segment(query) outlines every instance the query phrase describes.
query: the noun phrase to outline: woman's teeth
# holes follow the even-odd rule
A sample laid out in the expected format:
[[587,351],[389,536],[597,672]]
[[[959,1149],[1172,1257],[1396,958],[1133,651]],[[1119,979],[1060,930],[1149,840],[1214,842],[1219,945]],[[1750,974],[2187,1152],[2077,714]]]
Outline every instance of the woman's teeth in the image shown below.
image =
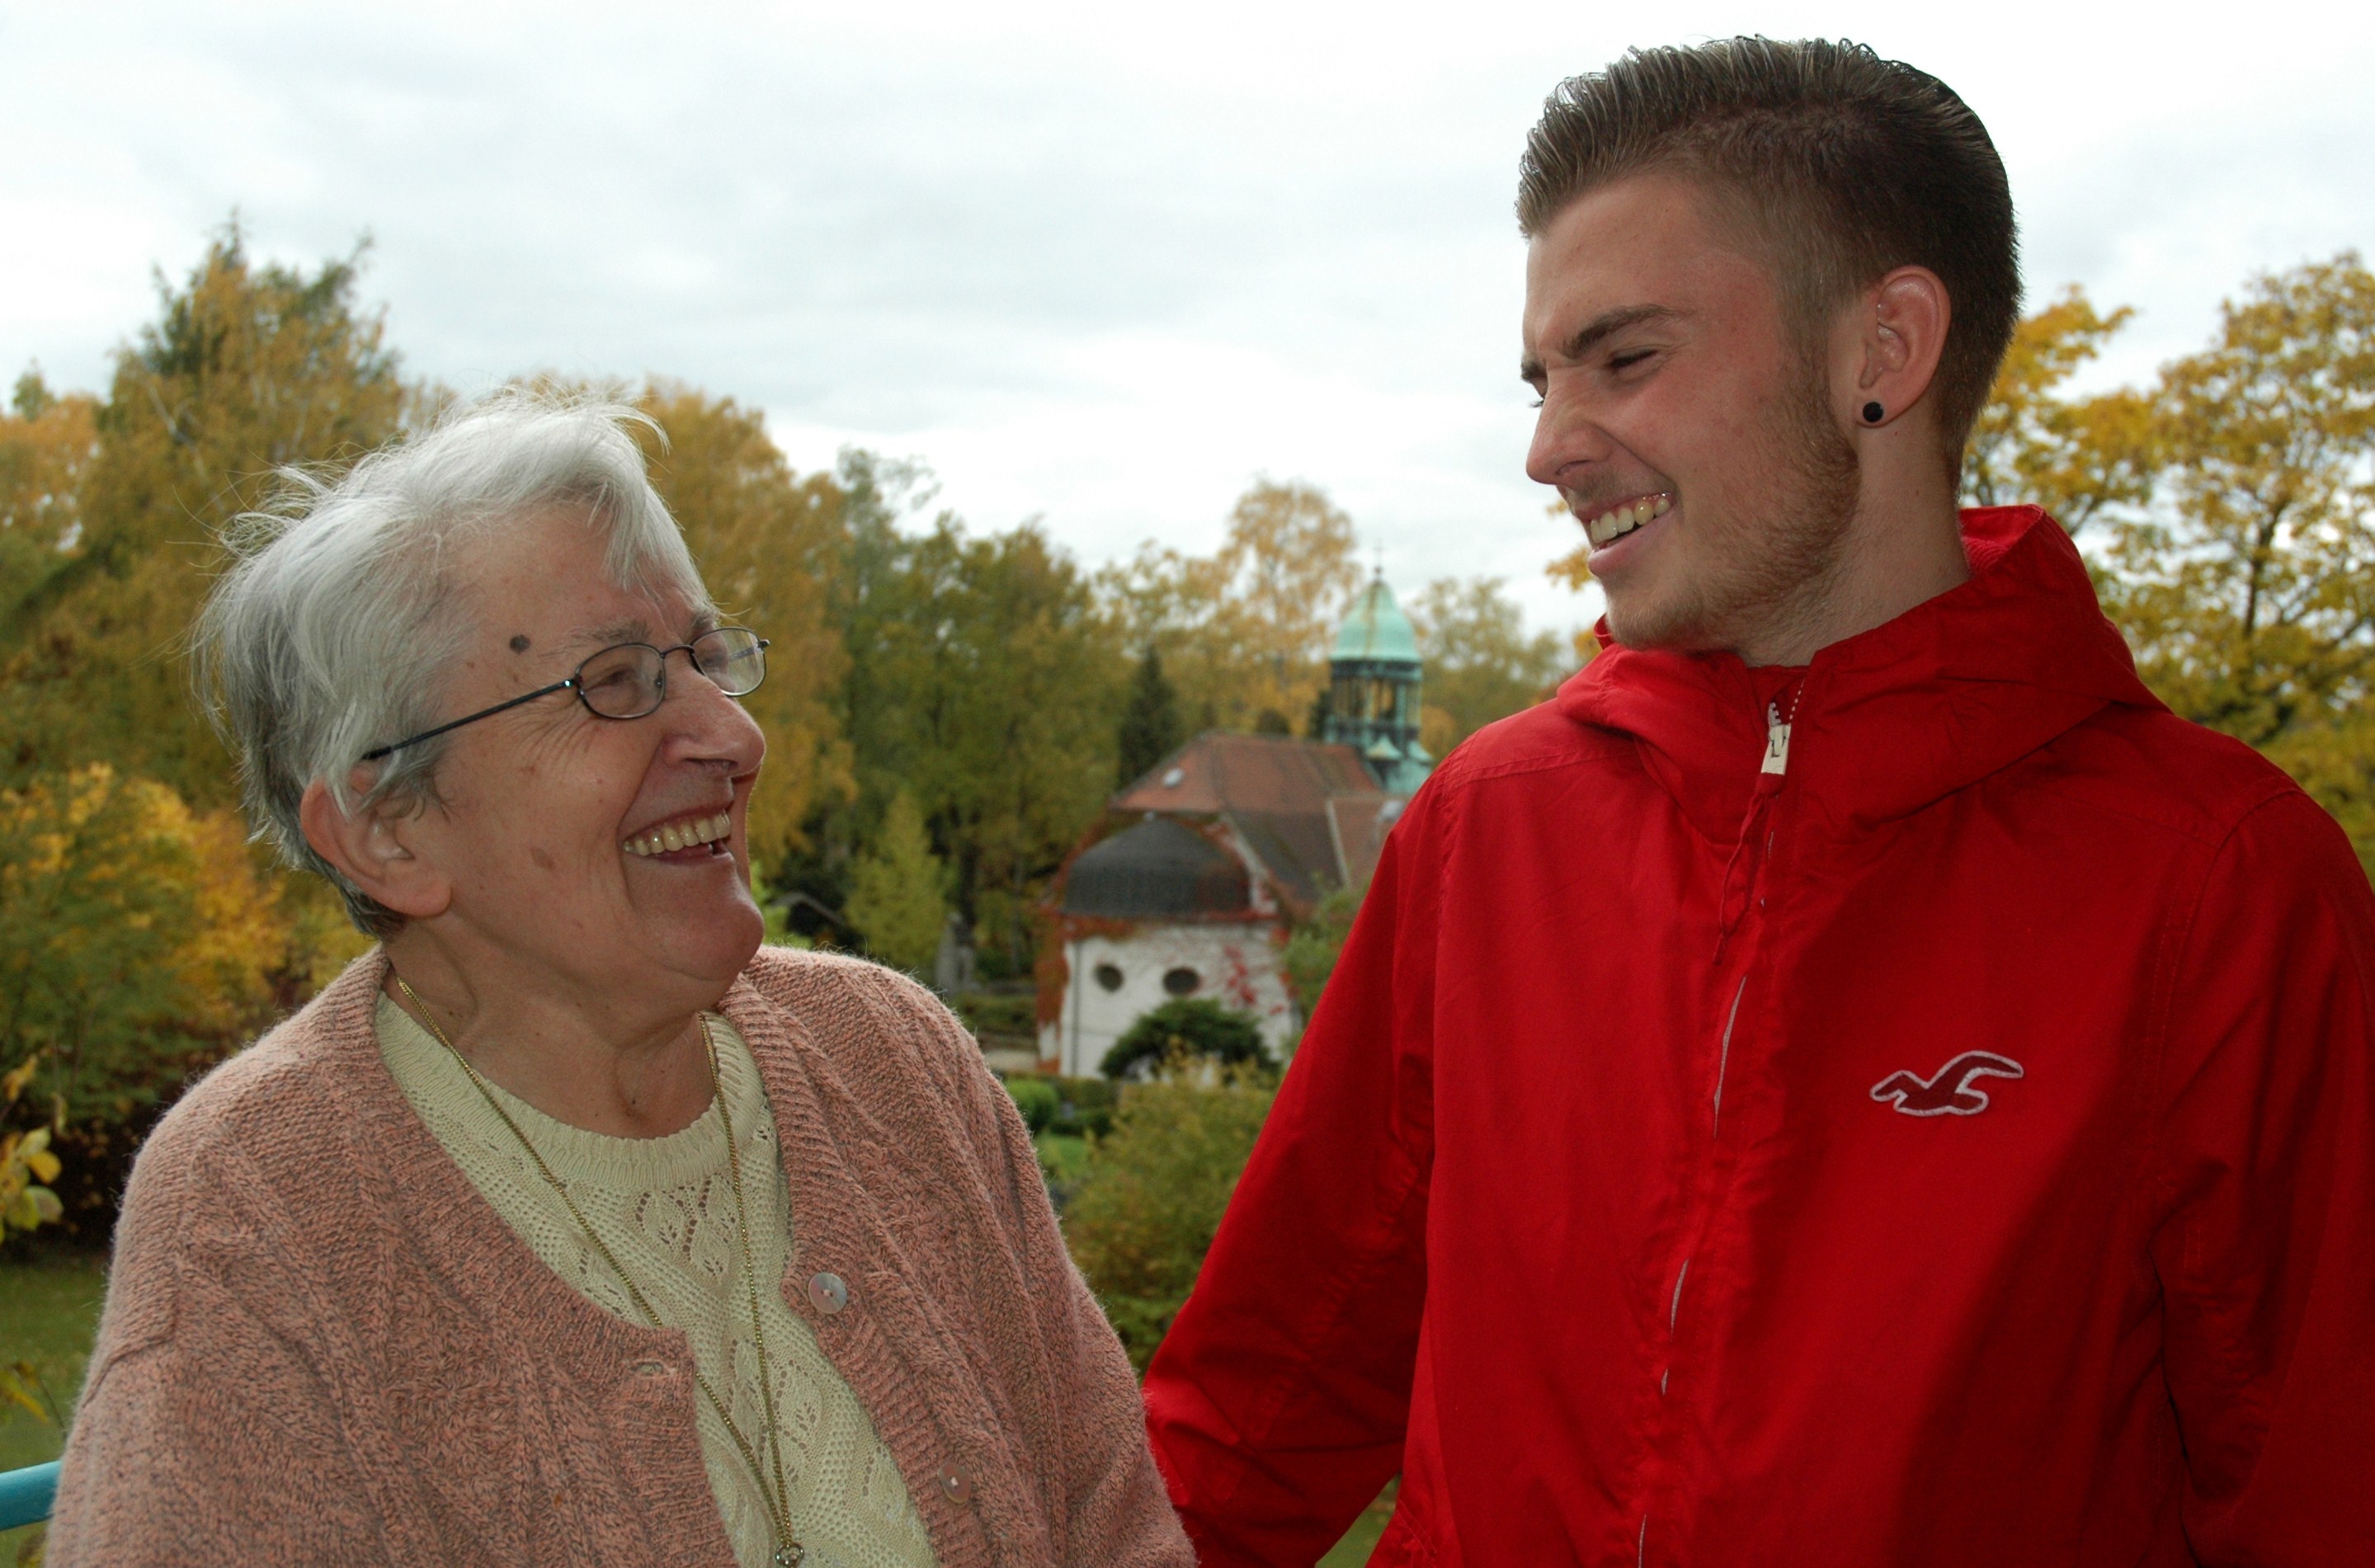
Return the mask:
[[1594,547],[1603,546],[1630,532],[1653,517],[1665,515],[1672,504],[1671,494],[1661,492],[1652,496],[1647,496],[1602,513],[1587,524],[1588,537]]
[[624,847],[628,853],[646,856],[671,852],[726,839],[731,832],[731,813],[722,812],[711,817],[689,819],[665,824],[642,836],[626,842]]

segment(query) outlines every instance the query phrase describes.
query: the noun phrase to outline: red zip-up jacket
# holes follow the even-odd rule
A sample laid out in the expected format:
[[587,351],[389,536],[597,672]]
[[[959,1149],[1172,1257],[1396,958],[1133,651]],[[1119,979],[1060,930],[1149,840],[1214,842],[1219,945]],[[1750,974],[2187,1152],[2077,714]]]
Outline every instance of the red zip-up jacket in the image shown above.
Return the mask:
[[1377,1562],[1458,1565],[2337,1565],[2375,1563],[2375,1139],[2370,1131],[2375,895],[2334,823],[2247,748],[2173,717],[2142,686],[2062,530],[2025,507],[1965,513],[1971,582],[1814,657],[1780,737],[1738,659],[1608,649],[1546,705],[1484,730],[1446,761],[1394,829],[1361,914],[1198,1282],[1145,1384],[1156,1451],[1205,1565],[1312,1563],[1392,1474],[1402,1487]]

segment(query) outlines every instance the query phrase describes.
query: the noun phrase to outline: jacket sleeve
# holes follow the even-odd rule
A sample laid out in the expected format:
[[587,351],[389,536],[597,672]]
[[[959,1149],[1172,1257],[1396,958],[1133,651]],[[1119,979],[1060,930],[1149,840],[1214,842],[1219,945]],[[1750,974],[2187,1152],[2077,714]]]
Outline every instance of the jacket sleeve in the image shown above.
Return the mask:
[[1400,1468],[1425,1291],[1424,1235],[1432,1159],[1431,1034],[1434,948],[1433,885],[1446,796],[1438,776],[1391,832],[1368,893],[1191,1293],[1154,1358],[1144,1388],[1152,1434],[1175,1501],[1206,1566],[1311,1563],[1328,1550]]
[[[274,1265],[248,1237],[228,1233],[199,1174],[185,1167],[162,1173],[178,1149],[157,1149],[146,1150],[124,1202],[101,1328],[64,1459],[44,1560],[54,1568],[137,1568],[213,1561],[257,1565],[388,1562],[385,1532],[326,1390],[280,1334],[248,1309],[248,1286],[267,1285]],[[242,1279],[236,1293],[219,1277],[228,1269]]]
[[2285,1568],[2364,1561],[2375,1530],[2375,895],[2343,834],[2308,797],[2287,791],[2246,818],[2215,858],[2176,977],[2167,1077],[2170,1105],[2163,1140],[2164,1217],[2153,1247],[2165,1301],[2164,1369],[2180,1426],[2186,1469],[2185,1526],[2204,1564]]

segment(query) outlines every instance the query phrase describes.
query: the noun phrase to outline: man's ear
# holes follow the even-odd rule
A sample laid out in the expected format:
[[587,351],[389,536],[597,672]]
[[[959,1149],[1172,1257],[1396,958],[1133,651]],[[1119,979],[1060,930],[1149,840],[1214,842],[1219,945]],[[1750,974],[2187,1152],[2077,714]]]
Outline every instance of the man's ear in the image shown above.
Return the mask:
[[[379,807],[366,808],[350,816],[341,810],[323,780],[316,779],[308,785],[301,800],[300,823],[308,844],[361,891],[388,910],[410,919],[431,918],[444,912],[452,900],[451,883],[434,865],[417,853],[416,816]],[[351,785],[360,795],[369,783],[360,769]]]
[[1865,295],[1854,321],[1853,375],[1834,380],[1851,398],[1846,413],[1852,425],[1873,428],[1892,424],[1923,399],[1934,381],[1951,322],[1951,301],[1943,281],[1927,268],[1908,265],[1894,269]]

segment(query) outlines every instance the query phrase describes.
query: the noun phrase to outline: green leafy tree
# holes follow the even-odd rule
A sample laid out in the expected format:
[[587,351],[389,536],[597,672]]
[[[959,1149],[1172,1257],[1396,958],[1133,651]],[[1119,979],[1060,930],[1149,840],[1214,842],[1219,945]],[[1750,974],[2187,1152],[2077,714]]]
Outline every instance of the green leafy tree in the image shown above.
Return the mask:
[[222,525],[265,498],[278,466],[349,462],[397,432],[407,400],[378,318],[357,306],[355,258],[326,263],[313,274],[251,261],[236,227],[217,237],[181,289],[160,286],[161,312],[117,359],[112,386],[96,417],[96,444],[77,476],[73,529],[58,542],[64,560],[24,592],[0,631],[0,701],[9,713],[12,747],[0,756],[0,776],[21,777],[100,760],[163,784],[202,810],[230,802],[236,781],[227,755],[188,700],[179,649],[223,555],[215,536]]
[[2375,718],[2369,717],[2369,669],[2375,669],[2375,277],[2351,253],[2253,280],[2240,300],[2225,305],[2214,342],[2164,368],[2156,397],[2163,500],[2149,513],[2117,528],[2106,559],[2105,606],[2131,640],[2144,677],[2178,713],[2250,742],[2293,773],[2354,831],[2362,856],[2375,866]]
[[1480,727],[1542,701],[1570,667],[1572,650],[1568,640],[1550,631],[1527,633],[1522,609],[1507,595],[1500,578],[1436,579],[1412,600],[1411,614],[1424,663],[1423,742],[1438,757]]
[[1132,679],[1117,734],[1117,787],[1128,787],[1177,749],[1184,738],[1176,691],[1163,673],[1160,652],[1151,644],[1144,651]]
[[977,537],[946,516],[904,549],[898,618],[886,629],[879,674],[889,690],[896,755],[951,867],[958,911],[1017,973],[1030,965],[1034,903],[1068,849],[1101,809],[1110,776],[1124,659],[1079,570],[1034,525]]
[[876,958],[912,973],[928,973],[948,915],[940,888],[945,872],[932,851],[921,816],[911,796],[904,790],[893,797],[875,843],[854,867],[847,913]]
[[1190,1075],[1129,1087],[1109,1133],[1096,1140],[1087,1169],[1065,1205],[1065,1232],[1069,1248],[1119,1335],[1134,1365],[1142,1373],[1191,1290],[1276,1093],[1265,1076],[1239,1068],[1205,1084]]
[[1099,1071],[1110,1079],[1137,1079],[1162,1068],[1167,1063],[1209,1062],[1257,1069],[1270,1069],[1276,1066],[1261,1036],[1258,1018],[1205,997],[1176,997],[1163,1003],[1132,1022],[1101,1060]]

